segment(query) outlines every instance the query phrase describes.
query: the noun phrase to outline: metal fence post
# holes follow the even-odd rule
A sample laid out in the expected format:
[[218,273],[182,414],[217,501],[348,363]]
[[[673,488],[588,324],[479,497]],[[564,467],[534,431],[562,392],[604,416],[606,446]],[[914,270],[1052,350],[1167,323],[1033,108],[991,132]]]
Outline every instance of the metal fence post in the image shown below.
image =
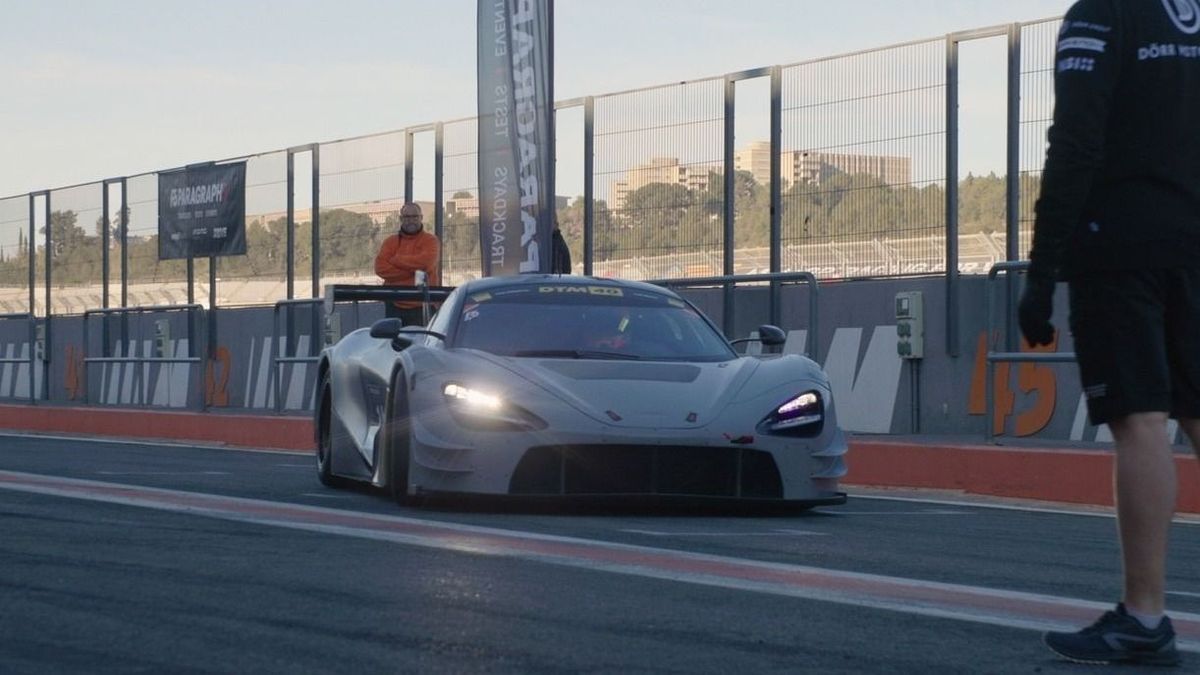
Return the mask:
[[121,307],[128,307],[128,286],[129,282],[128,261],[128,225],[129,215],[127,183],[126,177],[120,179],[120,199],[119,230],[121,250]]
[[[434,132],[434,232],[439,241],[444,241],[444,127],[442,122],[438,122],[435,127]],[[443,270],[446,246],[439,246],[438,270]]]
[[[782,106],[782,69],[778,66],[771,67],[770,103],[770,187],[769,272],[773,274],[782,272]],[[770,286],[770,319],[772,324],[777,325],[781,322],[781,287],[778,281],[773,281]]]
[[594,144],[594,99],[591,95],[584,98],[584,193],[583,238],[584,248],[583,252],[584,274],[588,276],[593,275],[594,239],[594,161],[595,157]]
[[953,358],[959,355],[959,325],[958,232],[958,77],[958,39],[948,35],[946,46],[946,193],[946,353]]
[[[1020,237],[1020,145],[1021,29],[1020,24],[1011,24],[1008,31],[1007,88],[1006,175],[1006,261],[1015,261],[1021,258],[1019,247]],[[1006,278],[1007,305],[1006,342],[1008,351],[1013,351],[1017,340],[1017,329],[1016,314],[1018,291],[1018,278],[1010,273]]]
[[286,299],[294,299],[295,251],[295,185],[294,164],[295,148],[289,148],[286,152],[286,195],[285,250],[286,270],[285,275]]
[[320,145],[315,143],[311,145],[311,198],[312,206],[311,221],[312,225],[311,242],[311,272],[312,276],[311,291],[311,297],[316,298],[321,297],[320,274],[321,270],[320,221]]
[[414,144],[414,132],[410,129],[405,132],[404,182],[404,202],[409,203],[413,201]]
[[[736,183],[734,153],[735,155],[735,130],[736,80],[728,75],[725,80],[724,103],[724,147],[723,154],[724,176],[723,242],[722,247],[723,258],[722,275],[732,276],[734,268],[734,233],[736,214]],[[734,304],[734,287],[728,283],[723,286],[723,329],[726,335],[733,335],[736,323]]]
[[36,402],[36,395],[34,386],[36,362],[36,337],[37,333],[36,300],[36,198],[34,193],[30,193],[28,221],[29,232],[28,241],[28,289],[29,311],[30,316],[28,327],[28,354],[30,379],[29,396],[31,404]]
[[[52,216],[51,191],[44,191],[45,255],[45,312],[43,336],[42,371],[43,392],[41,397],[45,400],[49,400],[50,365],[52,350],[52,268],[51,261],[53,252],[52,243]],[[31,370],[31,388],[35,379]],[[31,343],[31,350],[35,347]]]
[[102,276],[101,285],[102,292],[101,299],[101,308],[109,309],[110,240],[109,191],[109,181],[104,179],[101,183],[101,269]]

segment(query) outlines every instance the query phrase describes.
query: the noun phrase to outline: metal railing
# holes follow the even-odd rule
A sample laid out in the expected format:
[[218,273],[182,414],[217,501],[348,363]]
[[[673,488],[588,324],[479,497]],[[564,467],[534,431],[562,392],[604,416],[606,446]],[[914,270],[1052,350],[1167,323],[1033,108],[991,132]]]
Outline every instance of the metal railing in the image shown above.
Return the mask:
[[[320,361],[320,348],[315,347],[319,340],[323,341],[327,318],[334,316],[334,307],[337,302],[377,301],[382,302],[410,299],[422,301],[427,324],[430,314],[431,303],[443,301],[453,291],[452,287],[432,287],[425,285],[413,288],[402,288],[373,285],[346,285],[337,284],[326,286],[324,298],[283,300],[275,303],[273,311],[272,330],[271,384],[276,412],[283,412],[285,408],[282,384],[282,364],[313,364]],[[312,312],[310,354],[306,356],[293,355],[299,341],[290,309],[295,307],[310,307]],[[287,329],[281,331],[281,316],[284,309],[288,309]],[[291,355],[282,352],[284,343]]]
[[[281,364],[317,363],[320,359],[320,349],[315,346],[323,333],[325,310],[324,298],[277,301],[274,306],[272,324],[272,344],[271,375],[275,412],[282,412],[284,408],[283,394],[281,385],[282,371]],[[294,354],[297,348],[298,338],[294,329],[295,322],[290,309],[299,306],[309,306],[312,312],[310,354],[307,356],[281,355],[283,340],[280,331],[281,309],[288,308],[288,327],[286,331],[286,338],[287,351]]]
[[37,354],[36,343],[36,321],[32,313],[11,313],[7,314],[0,314],[0,321],[28,321],[28,358],[18,358],[0,357],[0,364],[11,364],[18,365],[27,363],[30,368],[29,399],[31,404],[36,402],[37,395],[35,384],[35,378]]
[[811,290],[808,296],[808,321],[805,351],[805,356],[814,360],[818,360],[817,341],[819,306],[819,284],[816,277],[808,272],[790,272],[785,273],[746,275],[731,275],[712,277],[684,279],[655,280],[646,282],[672,289],[720,286],[724,288],[724,298],[722,328],[727,337],[735,329],[732,296],[734,287],[740,284],[759,283],[771,283],[769,322],[777,325],[780,321],[780,287],[784,284],[805,283]]
[[[1012,261],[995,264],[988,274],[988,287],[985,292],[987,297],[985,322],[988,350],[986,354],[985,397],[985,417],[986,421],[985,438],[989,442],[993,439],[994,409],[995,403],[994,398],[995,364],[999,362],[1038,363],[1070,363],[1076,361],[1076,354],[1072,352],[1020,352],[1016,344],[1015,332],[1009,330],[1005,330],[1005,350],[997,352],[992,349],[994,298],[993,283],[1000,273],[1009,273],[1028,270],[1029,261]],[[1012,312],[1006,312],[1006,317],[1010,317]],[[1010,292],[1009,299],[1014,296]],[[1005,324],[1010,320],[1006,318]]]
[[[203,316],[205,308],[197,303],[185,305],[166,305],[86,310],[83,314],[83,326],[84,402],[90,404],[90,387],[87,383],[89,367],[98,364],[165,364],[180,363],[197,366],[195,376],[192,380],[196,389],[196,407],[201,409],[205,408],[205,380],[201,366],[204,362],[205,358],[197,355],[197,312]],[[164,356],[88,356],[89,344],[89,319],[94,316],[113,316],[126,317],[133,314],[166,313],[177,313],[187,312],[188,357]],[[156,353],[164,346],[155,344]]]

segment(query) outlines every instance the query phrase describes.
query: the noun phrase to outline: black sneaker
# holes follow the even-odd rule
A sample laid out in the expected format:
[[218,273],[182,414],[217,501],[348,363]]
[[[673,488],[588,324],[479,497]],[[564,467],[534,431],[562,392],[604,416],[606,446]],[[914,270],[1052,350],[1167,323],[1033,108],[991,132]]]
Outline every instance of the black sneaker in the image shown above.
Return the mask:
[[1144,627],[1139,621],[1128,614],[1123,603],[1117,605],[1116,610],[1107,612],[1091,626],[1076,632],[1046,632],[1043,637],[1045,644],[1056,653],[1074,662],[1094,664],[1120,663],[1171,666],[1178,665],[1180,661],[1175,642],[1175,633],[1169,618],[1164,617],[1158,627],[1152,630]]

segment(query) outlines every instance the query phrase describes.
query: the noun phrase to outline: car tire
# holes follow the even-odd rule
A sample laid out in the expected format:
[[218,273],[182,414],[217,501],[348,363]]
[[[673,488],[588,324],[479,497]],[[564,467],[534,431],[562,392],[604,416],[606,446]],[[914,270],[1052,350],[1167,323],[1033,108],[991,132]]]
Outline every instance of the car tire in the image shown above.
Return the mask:
[[409,420],[407,390],[403,371],[397,371],[392,380],[387,408],[387,418],[384,425],[385,443],[388,454],[388,488],[393,499],[400,504],[408,504],[413,502],[408,493],[408,484],[410,461],[411,427]]
[[332,395],[330,378],[327,371],[322,377],[318,386],[317,413],[317,436],[316,459],[318,480],[327,487],[340,487],[343,483],[332,471]]

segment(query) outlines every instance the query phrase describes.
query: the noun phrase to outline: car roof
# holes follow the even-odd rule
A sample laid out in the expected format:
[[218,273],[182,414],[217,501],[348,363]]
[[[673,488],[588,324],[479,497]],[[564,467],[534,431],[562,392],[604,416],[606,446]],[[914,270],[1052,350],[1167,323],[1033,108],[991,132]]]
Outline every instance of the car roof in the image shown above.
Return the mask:
[[617,287],[658,293],[668,297],[679,297],[674,291],[660,286],[637,281],[574,275],[550,274],[523,274],[515,275],[477,278],[464,283],[460,286],[470,293],[529,285],[543,285],[548,283],[587,286]]

